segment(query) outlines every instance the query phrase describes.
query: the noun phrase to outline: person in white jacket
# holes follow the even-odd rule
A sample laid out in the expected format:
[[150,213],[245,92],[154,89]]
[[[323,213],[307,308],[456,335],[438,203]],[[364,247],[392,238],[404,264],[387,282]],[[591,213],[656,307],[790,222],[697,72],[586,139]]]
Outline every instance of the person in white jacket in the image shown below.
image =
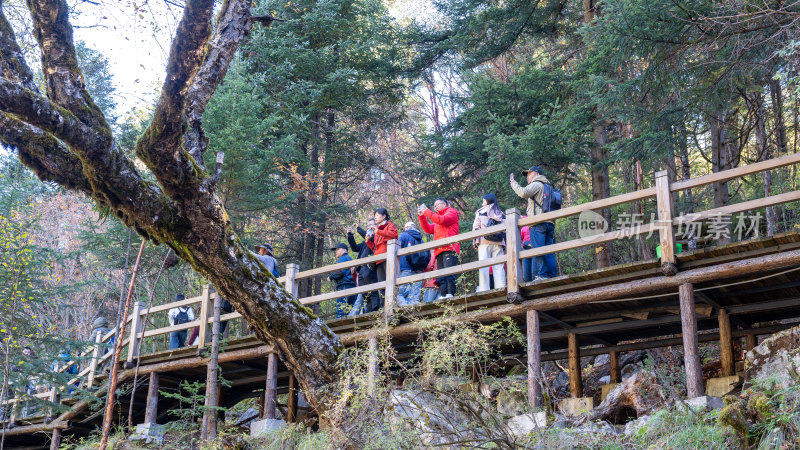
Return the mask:
[[[496,194],[490,193],[483,196],[482,205],[476,212],[475,219],[473,225],[473,231],[505,223],[505,216],[498,204]],[[500,232],[473,240],[473,245],[478,251],[478,259],[483,260],[505,255],[505,232]],[[490,277],[494,276],[494,288],[505,288],[506,282],[504,262],[490,267],[486,267],[479,269],[479,281],[477,292],[485,291],[490,289]]]
[[[168,319],[171,326],[177,325],[193,321],[195,318],[193,310],[189,305],[173,308],[168,311]],[[185,346],[188,329],[170,332],[170,349],[177,349]],[[181,301],[185,299],[184,294],[178,294],[175,301]]]

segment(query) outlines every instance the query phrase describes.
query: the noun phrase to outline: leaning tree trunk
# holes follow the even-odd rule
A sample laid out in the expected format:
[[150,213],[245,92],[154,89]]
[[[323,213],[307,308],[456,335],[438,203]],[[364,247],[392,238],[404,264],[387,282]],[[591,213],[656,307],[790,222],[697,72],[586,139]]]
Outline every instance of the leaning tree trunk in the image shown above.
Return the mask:
[[88,93],[78,66],[66,0],[28,0],[33,28],[42,53],[41,63],[46,94],[40,93],[8,22],[0,10],[0,140],[17,151],[20,160],[40,178],[84,194],[148,240],[165,244],[216,287],[218,292],[234,305],[262,341],[272,344],[298,380],[312,406],[321,406],[317,389],[336,380],[335,362],[340,346],[338,338],[319,319],[282,288],[261,262],[241,243],[217,194],[216,186],[223,165],[220,157],[212,174],[207,171],[202,158],[209,142],[203,132],[201,118],[207,104],[222,79],[239,43],[255,22],[268,23],[272,18],[250,16],[250,0],[224,1],[215,26],[211,26],[215,0],[187,0],[171,49],[164,84],[150,124],[136,144],[136,154],[157,181],[151,182],[117,144],[107,121]]

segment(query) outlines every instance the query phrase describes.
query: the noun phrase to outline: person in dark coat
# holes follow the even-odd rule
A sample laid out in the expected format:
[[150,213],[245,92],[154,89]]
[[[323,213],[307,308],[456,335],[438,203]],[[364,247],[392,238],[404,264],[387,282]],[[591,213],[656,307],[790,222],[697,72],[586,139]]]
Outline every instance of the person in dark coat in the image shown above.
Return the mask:
[[[400,285],[398,291],[398,306],[406,306],[416,304],[420,302],[420,298],[422,286],[422,281]],[[398,242],[400,249],[404,248],[422,243],[422,237],[416,226],[413,222],[407,222],[404,226],[404,230],[399,236]],[[421,272],[414,270],[409,260],[410,255],[400,256],[399,277],[409,276]]]
[[[328,281],[334,282],[336,291],[339,291],[356,287],[355,281],[353,279],[351,268],[348,268],[331,273],[328,277]],[[336,300],[336,318],[346,317],[348,313],[352,310],[355,304],[357,297],[355,294],[347,297],[343,297]],[[352,259],[348,254],[348,246],[342,242],[331,248],[337,258],[337,264],[352,261]]]
[[[372,251],[366,243],[367,239],[371,239],[374,235],[374,231],[376,227],[374,219],[370,219],[367,224],[367,230],[362,229],[360,226],[354,224],[348,231],[347,237],[351,250],[357,254],[357,259],[360,259],[372,256]],[[349,315],[354,316],[361,313],[361,311],[366,305],[379,305],[380,301],[379,293],[376,291],[363,294],[358,294],[355,304]],[[355,267],[356,277],[355,281],[357,286],[363,286],[377,282],[375,274],[368,264]],[[357,244],[355,239],[354,230],[365,240]]]

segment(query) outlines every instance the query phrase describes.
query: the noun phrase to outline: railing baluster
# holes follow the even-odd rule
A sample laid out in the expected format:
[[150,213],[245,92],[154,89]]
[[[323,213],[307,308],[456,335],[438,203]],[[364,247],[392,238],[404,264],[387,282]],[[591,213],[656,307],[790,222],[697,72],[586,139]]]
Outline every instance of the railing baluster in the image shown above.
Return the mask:
[[661,254],[661,265],[663,274],[669,276],[675,275],[677,271],[674,236],[672,225],[673,219],[673,208],[669,177],[667,171],[660,171],[655,174],[657,209],[658,215],[657,219],[658,223]]
[[398,249],[398,241],[395,238],[387,243],[387,258],[385,263],[386,275],[386,284],[384,298],[384,317],[387,321],[391,317],[397,298],[397,279],[399,272],[399,259],[397,255]]
[[298,284],[295,278],[299,270],[299,265],[292,263],[286,265],[286,269],[285,288],[289,293],[295,297],[297,297],[298,293]]
[[131,326],[128,348],[127,362],[132,363],[134,358],[138,356],[140,348],[138,344],[141,339],[142,330],[145,325],[142,321],[143,308],[145,307],[144,303],[138,301],[134,303]]
[[523,278],[522,271],[522,267],[519,255],[522,249],[519,225],[520,213],[516,208],[506,209],[506,245],[507,261],[506,265],[507,289],[507,300],[514,303],[521,301],[521,296],[519,293],[519,286],[520,282]]
[[200,323],[198,337],[198,350],[203,348],[205,346],[208,334],[208,319],[210,316],[212,310],[211,306],[210,291],[210,285],[205,285],[203,289],[199,315]]
[[87,385],[87,389],[93,386],[98,363],[98,360],[100,356],[100,348],[102,341],[103,333],[98,333],[95,339],[95,345],[93,350],[91,359],[90,364],[90,370],[88,376]]

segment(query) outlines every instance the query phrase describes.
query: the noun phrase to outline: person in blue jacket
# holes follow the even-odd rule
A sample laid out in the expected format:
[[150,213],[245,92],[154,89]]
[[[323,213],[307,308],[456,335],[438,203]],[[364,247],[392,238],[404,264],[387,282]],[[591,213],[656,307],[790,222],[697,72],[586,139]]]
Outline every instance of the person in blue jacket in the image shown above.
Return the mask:
[[[422,285],[422,281],[400,285],[398,291],[398,306],[407,306],[419,303],[420,299]],[[400,248],[404,248],[422,243],[422,237],[414,222],[407,222],[404,226],[404,230],[399,236],[398,243]],[[400,256],[399,277],[409,276],[421,272],[414,270],[409,261],[409,256]]]
[[[331,273],[328,278],[328,281],[334,282],[336,286],[336,291],[339,291],[356,287],[356,284],[352,276],[352,269],[348,268]],[[336,318],[346,317],[353,307],[356,301],[356,294],[351,296],[340,298],[336,300]],[[335,252],[338,264],[352,260],[348,253],[348,249],[347,245],[343,243],[339,243],[334,247],[330,249]]]

